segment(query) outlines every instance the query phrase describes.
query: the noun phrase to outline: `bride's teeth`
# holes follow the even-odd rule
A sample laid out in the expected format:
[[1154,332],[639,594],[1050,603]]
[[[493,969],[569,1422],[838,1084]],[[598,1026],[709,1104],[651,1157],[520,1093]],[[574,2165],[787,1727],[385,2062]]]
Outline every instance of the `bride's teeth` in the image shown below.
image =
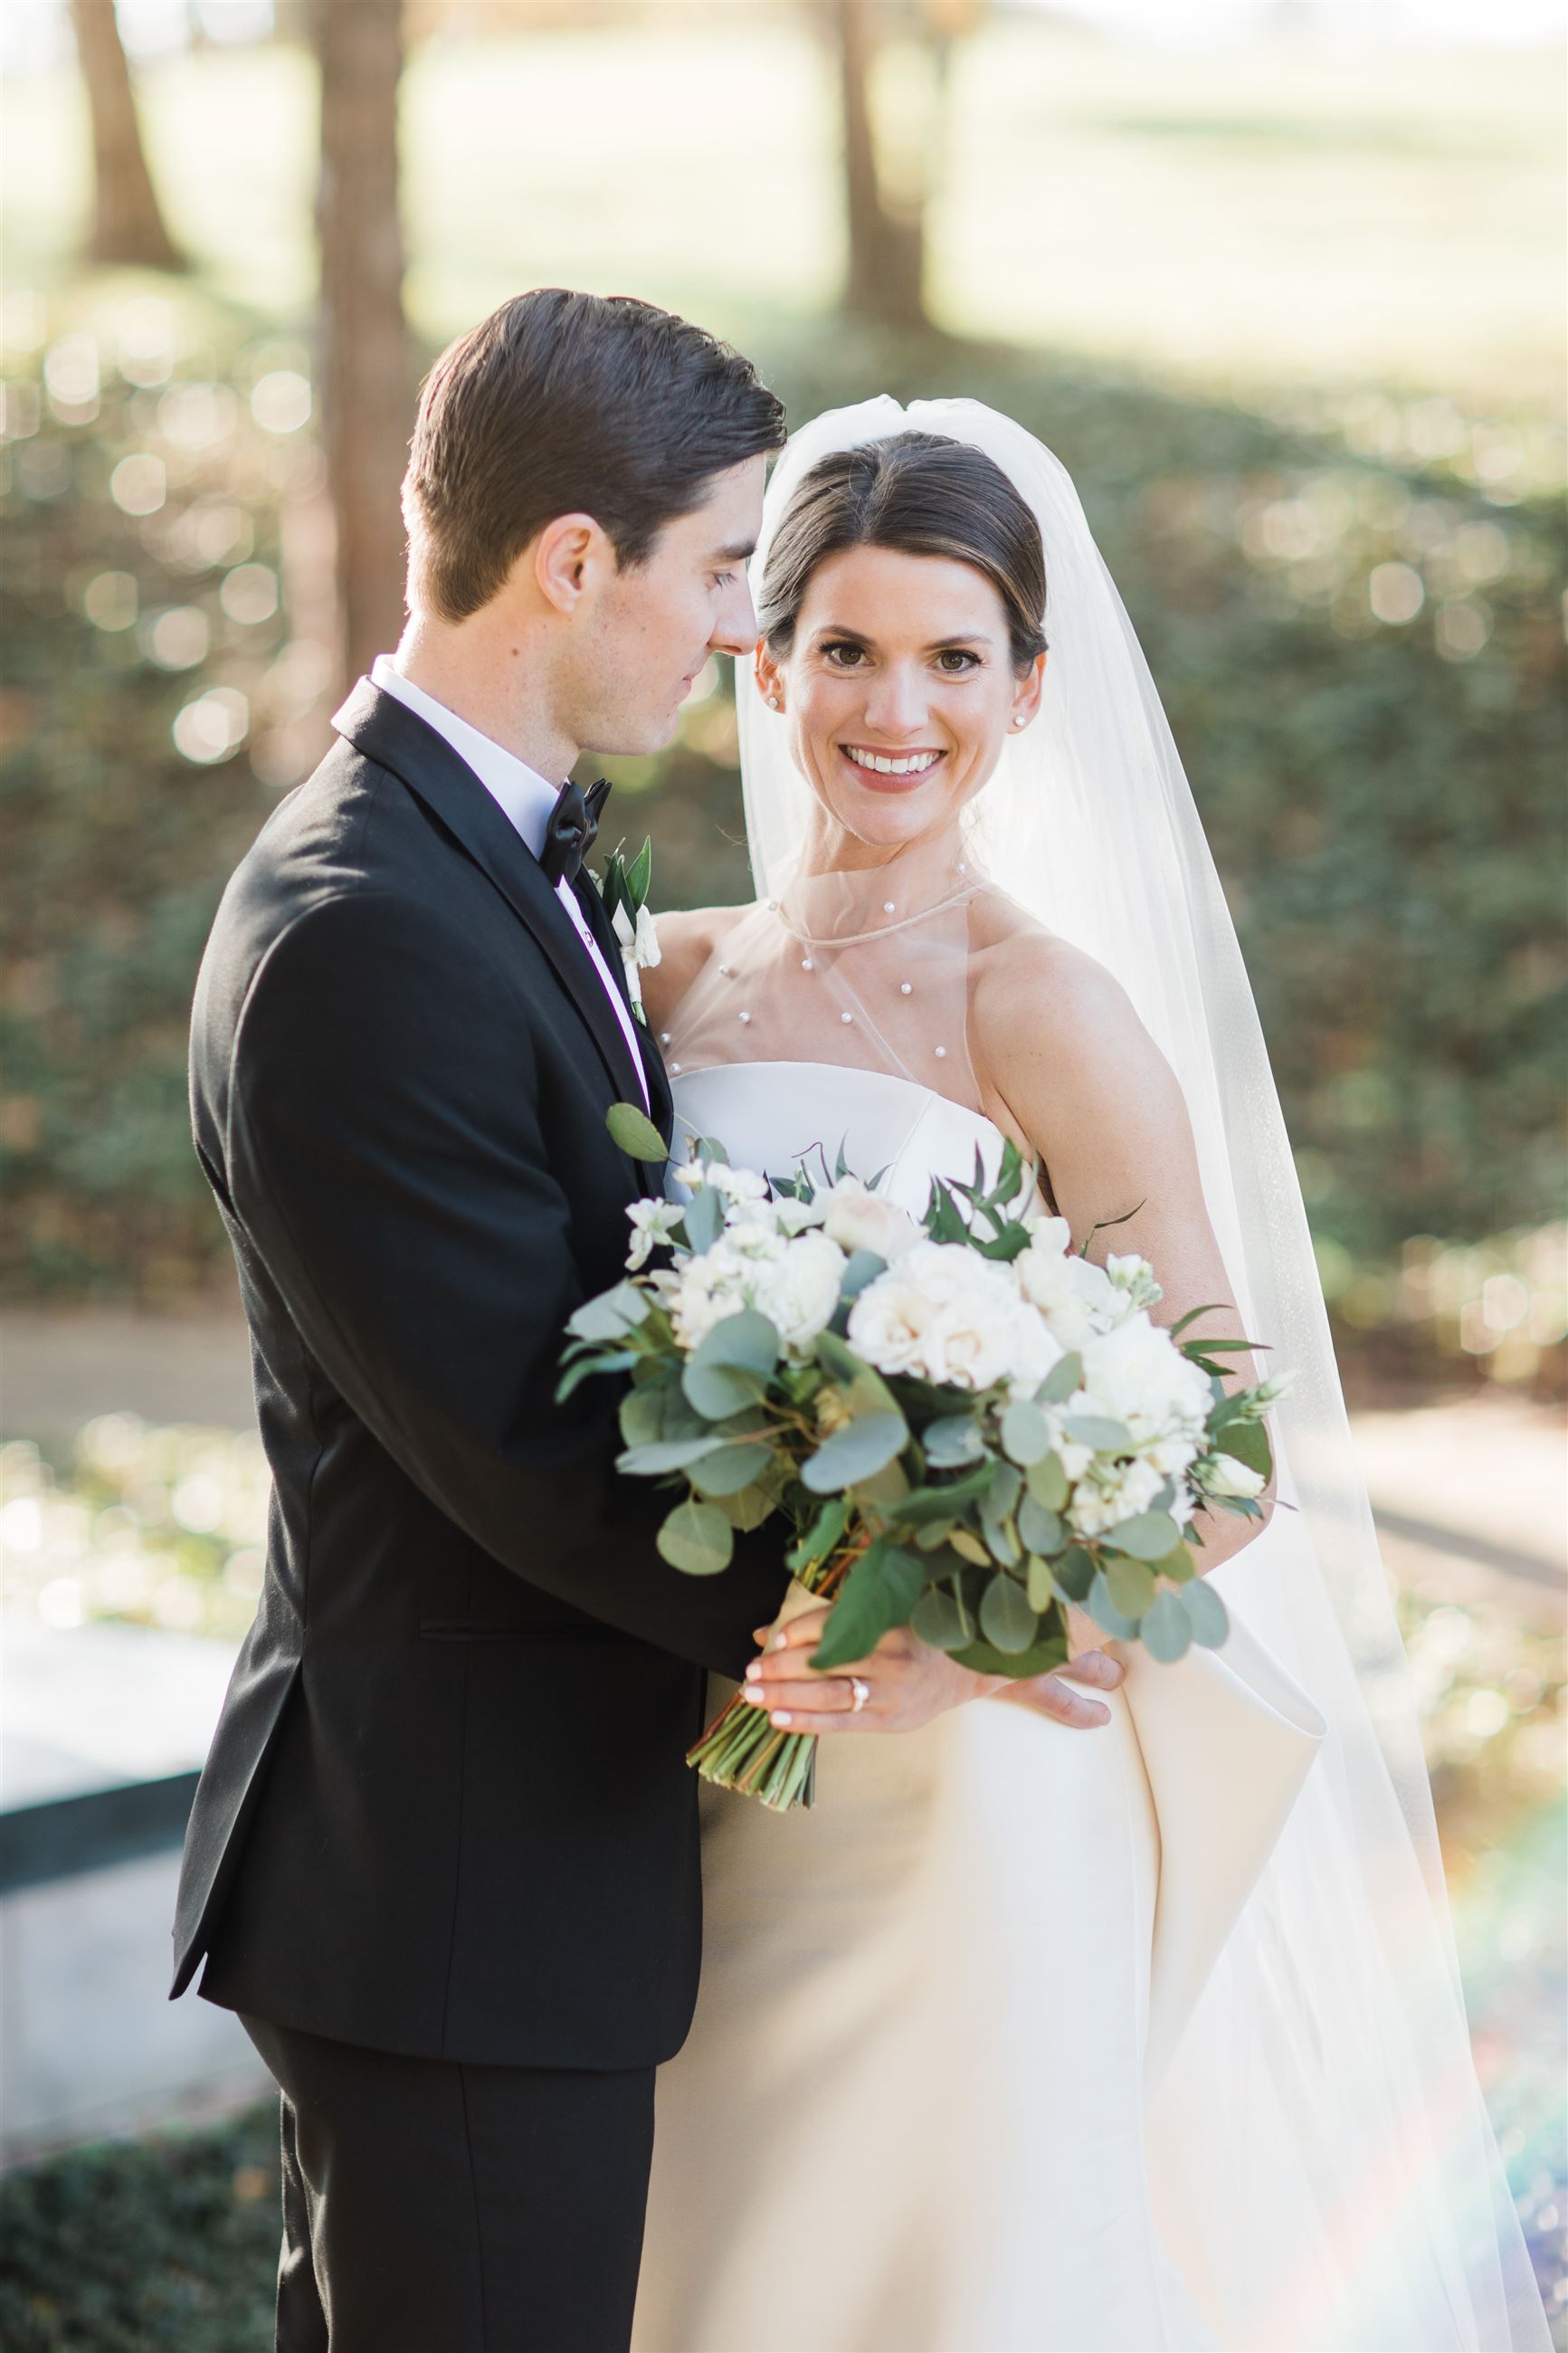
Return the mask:
[[898,759],[874,754],[846,747],[847,754],[853,763],[879,773],[900,776],[924,772],[934,765],[940,754],[921,754]]

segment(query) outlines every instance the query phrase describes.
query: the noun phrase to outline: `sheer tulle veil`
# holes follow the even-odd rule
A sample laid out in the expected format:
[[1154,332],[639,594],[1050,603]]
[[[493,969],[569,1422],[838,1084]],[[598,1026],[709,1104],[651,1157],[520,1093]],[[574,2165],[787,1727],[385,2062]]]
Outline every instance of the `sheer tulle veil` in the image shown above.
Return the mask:
[[[1414,1694],[1350,1430],[1293,1160],[1247,971],[1200,818],[1152,679],[1066,469],[1016,422],[974,401],[879,398],[821,416],[795,434],[773,474],[752,578],[760,592],[772,532],[800,478],[825,455],[914,427],[979,447],[1005,470],[1038,518],[1047,562],[1048,661],[1038,718],[1009,741],[967,819],[973,855],[1035,918],[1101,961],[1119,979],[1185,1091],[1209,1211],[1247,1330],[1298,1377],[1274,1417],[1281,1497],[1295,1505],[1215,1574],[1227,1599],[1328,1716],[1330,1730],[1305,1788],[1151,2103],[1146,2141],[1163,2232],[1224,2342],[1239,2353],[1551,2352],[1546,2320],[1475,2073]],[[810,789],[790,761],[784,723],[758,695],[746,659],[737,680],[746,823],[758,897],[784,891],[805,839]]]

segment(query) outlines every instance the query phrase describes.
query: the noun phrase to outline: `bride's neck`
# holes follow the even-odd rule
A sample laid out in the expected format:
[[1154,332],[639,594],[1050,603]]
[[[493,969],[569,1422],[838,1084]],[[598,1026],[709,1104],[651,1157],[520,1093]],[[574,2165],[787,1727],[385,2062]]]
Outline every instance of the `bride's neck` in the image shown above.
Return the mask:
[[798,871],[803,880],[831,874],[861,872],[872,874],[896,863],[928,871],[945,864],[955,867],[963,855],[960,828],[956,821],[947,821],[924,834],[893,844],[868,843],[821,811],[814,821],[807,836]]

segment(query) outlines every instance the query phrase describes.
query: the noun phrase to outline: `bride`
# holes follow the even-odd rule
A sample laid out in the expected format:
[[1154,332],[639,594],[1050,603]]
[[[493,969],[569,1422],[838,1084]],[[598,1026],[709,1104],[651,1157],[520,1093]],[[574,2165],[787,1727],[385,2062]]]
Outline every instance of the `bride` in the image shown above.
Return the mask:
[[[1161,1715],[1220,1691],[1128,1651],[1126,1685],[1079,1612],[1068,1670],[1006,1690],[896,1634],[852,1671],[817,1677],[807,1663],[823,1610],[802,1608],[752,1669],[747,1694],[779,1723],[822,1733],[816,1809],[786,1816],[703,1788],[703,1978],[689,2040],[662,2072],[634,2353],[1146,2353],[1222,2347],[1240,2353],[1547,2353],[1547,2327],[1473,2073],[1415,1708],[1348,1430],[1287,1141],[1237,942],[1156,692],[1066,473],[1038,441],[979,403],[875,400],[796,433],[773,479],[752,575],[760,628],[753,694],[742,681],[742,772],[757,904],[660,919],[663,962],[647,976],[682,1129],[777,1176],[820,1154],[918,1214],[933,1176],[993,1172],[1009,1137],[1040,1170],[1040,1211],[1156,1265],[1164,1322],[1212,1304],[1205,1334],[1265,1341],[1299,1378],[1275,1412],[1278,1491],[1266,1524],[1203,1514],[1204,1563],[1232,1611],[1226,1704],[1307,1757],[1262,1846],[1249,1849],[1247,1777],[1225,1778],[1221,1714],[1194,1721],[1185,1750],[1207,1793],[1161,1811]],[[1172,2008],[1185,1889],[1247,1852],[1216,1947]]]

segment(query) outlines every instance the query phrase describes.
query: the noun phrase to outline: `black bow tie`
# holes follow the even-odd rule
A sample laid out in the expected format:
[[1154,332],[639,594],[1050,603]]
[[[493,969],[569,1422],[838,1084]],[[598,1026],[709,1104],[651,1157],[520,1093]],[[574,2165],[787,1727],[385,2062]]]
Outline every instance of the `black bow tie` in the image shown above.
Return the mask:
[[553,884],[563,879],[574,881],[583,860],[596,837],[600,814],[611,788],[610,781],[601,777],[584,792],[570,779],[561,791],[549,819],[539,860],[544,872]]

